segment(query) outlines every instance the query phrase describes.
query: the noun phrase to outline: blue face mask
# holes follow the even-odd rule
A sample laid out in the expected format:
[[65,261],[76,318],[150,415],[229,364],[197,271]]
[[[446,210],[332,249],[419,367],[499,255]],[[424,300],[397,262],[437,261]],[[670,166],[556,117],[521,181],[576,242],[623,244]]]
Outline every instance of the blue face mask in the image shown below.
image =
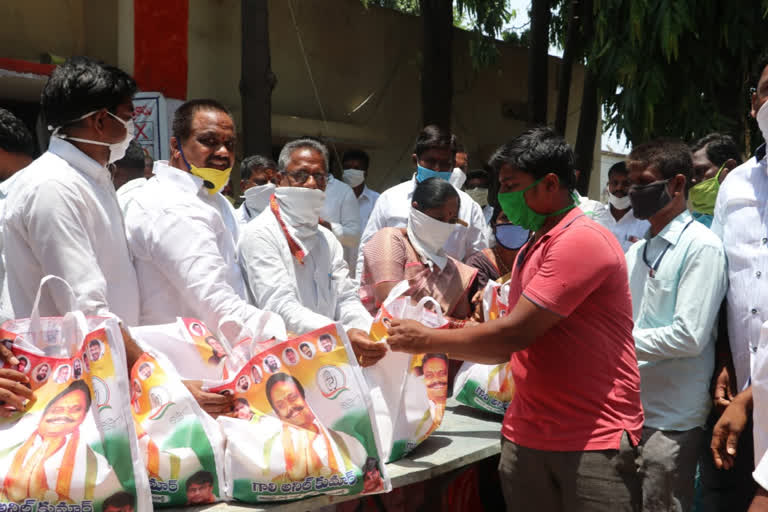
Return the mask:
[[417,164],[417,171],[416,180],[418,184],[430,178],[438,178],[443,180],[448,181],[452,174],[452,171],[444,172],[440,172],[431,170],[421,166]]
[[498,244],[508,250],[518,250],[528,239],[530,234],[529,230],[514,224],[497,224],[496,227],[495,237]]

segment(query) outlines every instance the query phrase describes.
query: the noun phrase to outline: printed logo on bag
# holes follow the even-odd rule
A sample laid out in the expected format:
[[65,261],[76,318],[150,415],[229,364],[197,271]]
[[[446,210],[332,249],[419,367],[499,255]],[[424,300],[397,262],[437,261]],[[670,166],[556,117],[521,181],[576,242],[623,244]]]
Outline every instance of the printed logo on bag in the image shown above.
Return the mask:
[[364,384],[350,361],[344,340],[334,324],[294,339],[270,345],[254,357],[226,384],[212,388],[211,392],[232,394],[234,399],[232,418],[218,420],[227,435],[227,466],[232,468],[234,497],[241,501],[260,502],[291,500],[322,493],[353,494],[382,492],[389,485],[382,476],[375,436],[364,393]]
[[182,321],[192,341],[196,346],[202,359],[212,366],[218,366],[227,356],[223,343],[199,320],[188,318],[183,318]]
[[[132,511],[136,503],[135,488],[124,488],[121,478],[132,474],[129,438],[117,415],[111,410],[103,411],[109,403],[110,390],[116,387],[115,368],[105,328],[88,334],[74,355],[67,357],[39,355],[13,344],[12,349],[20,363],[17,369],[29,375],[31,387],[37,400],[9,418],[0,418],[0,430],[4,431],[0,450],[0,510],[36,510],[40,512],[63,510],[78,512],[120,510],[109,506],[128,504]],[[45,355],[62,353],[63,341],[58,336],[46,337],[50,344],[40,348]],[[21,341],[25,339],[0,330],[0,338]],[[5,328],[20,328],[21,323],[6,323]]]

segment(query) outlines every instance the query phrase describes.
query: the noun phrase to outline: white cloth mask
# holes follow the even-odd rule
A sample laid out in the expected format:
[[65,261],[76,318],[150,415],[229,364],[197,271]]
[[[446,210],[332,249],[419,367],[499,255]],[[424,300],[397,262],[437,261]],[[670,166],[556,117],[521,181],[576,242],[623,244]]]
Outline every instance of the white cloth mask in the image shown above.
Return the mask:
[[245,204],[249,210],[254,216],[259,214],[267,208],[270,198],[277,188],[273,183],[268,183],[264,185],[254,186],[249,188],[244,192]]
[[418,254],[430,264],[434,264],[438,266],[440,270],[444,269],[447,262],[447,257],[444,251],[446,243],[455,229],[456,225],[439,221],[416,209],[411,206],[407,227],[407,233],[410,241]]
[[290,230],[294,231],[293,235],[303,242],[310,240],[318,233],[318,223],[325,200],[325,194],[322,190],[299,187],[280,187],[275,189],[274,194],[282,219]]
[[449,181],[455,188],[459,189],[463,186],[467,178],[466,174],[459,168],[457,167],[453,169]]
[[354,188],[364,183],[365,179],[365,171],[356,169],[343,169],[342,179],[346,184],[353,188]]
[[[113,163],[123,158],[129,145],[134,136],[134,123],[133,119],[126,121],[108,111],[106,113],[121,123],[126,129],[126,134],[124,139],[115,143],[109,143],[87,139],[72,137],[68,135],[59,133],[62,126],[57,127],[51,135],[66,140],[71,140],[79,142],[109,147],[109,152],[108,163]],[[98,110],[83,115],[67,124],[70,124],[86,118],[98,112]]]
[[764,141],[768,143],[768,100],[759,109],[756,116],[756,120],[763,136]]
[[624,210],[630,208],[631,204],[629,195],[622,197],[618,197],[609,192],[608,191],[608,196],[609,202],[615,209],[620,210]]

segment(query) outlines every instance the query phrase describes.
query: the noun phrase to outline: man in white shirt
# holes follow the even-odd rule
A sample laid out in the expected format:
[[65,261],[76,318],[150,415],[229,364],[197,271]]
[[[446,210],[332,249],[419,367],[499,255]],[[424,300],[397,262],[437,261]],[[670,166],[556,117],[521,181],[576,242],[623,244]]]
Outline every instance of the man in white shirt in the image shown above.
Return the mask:
[[346,330],[360,363],[367,366],[374,363],[386,353],[386,347],[372,341],[368,336],[372,319],[358,297],[356,284],[349,276],[347,265],[343,258],[342,246],[331,231],[318,223],[326,197],[323,192],[328,178],[328,151],[323,144],[313,139],[305,138],[289,142],[282,150],[278,161],[279,183],[269,207],[257,219],[245,226],[237,248],[246,277],[257,306],[280,315],[285,321],[288,331],[295,334],[310,332],[334,322],[340,322]]
[[355,264],[360,236],[362,229],[360,222],[360,213],[357,198],[349,185],[337,179],[329,171],[325,189],[325,201],[320,221],[321,225],[331,230],[343,246],[344,259],[350,268]]
[[257,217],[267,206],[270,198],[274,191],[277,178],[277,166],[272,159],[259,155],[253,155],[243,159],[241,166],[241,188],[244,192],[243,202],[237,210],[236,215],[237,220],[241,225],[246,224]]
[[466,183],[465,182],[464,190],[482,209],[486,223],[490,226],[494,209],[489,200],[490,177],[487,171],[479,169],[468,172]]
[[612,232],[626,253],[632,244],[644,237],[650,226],[649,221],[636,218],[630,203],[629,192],[630,182],[626,163],[622,161],[611,166],[608,173],[608,203],[605,207],[605,214],[599,215],[595,220],[601,223]]
[[[365,227],[376,202],[381,194],[368,188],[366,183],[370,162],[370,156],[365,152],[358,149],[353,149],[345,152],[342,158],[343,175],[342,180],[351,187],[357,199],[360,212],[360,221],[361,231]],[[348,261],[350,268],[350,273],[354,274],[354,267],[358,251],[357,245],[352,252],[354,256],[354,260]]]
[[13,317],[5,276],[5,257],[2,244],[2,235],[4,212],[6,201],[11,190],[19,175],[18,171],[27,166],[33,161],[33,140],[30,132],[24,123],[8,110],[0,108],[0,287],[2,291],[2,298],[0,298],[0,321],[4,321]]
[[191,100],[180,106],[174,114],[170,161],[155,161],[154,177],[149,180],[126,214],[125,224],[129,245],[134,256],[141,300],[140,323],[144,325],[171,323],[179,316],[199,318],[215,333],[225,318],[233,319],[248,330],[252,336],[262,338],[276,336],[282,340],[286,335],[283,322],[278,316],[260,310],[248,303],[245,285],[236,257],[236,239],[229,224],[234,221],[234,213],[229,201],[219,193],[227,181],[234,161],[235,129],[231,116],[224,106],[213,100]]
[[[382,227],[406,227],[411,207],[413,192],[417,184],[431,177],[438,177],[448,182],[455,164],[456,142],[454,136],[441,128],[431,124],[422,130],[418,136],[412,158],[416,171],[412,179],[390,188],[382,194],[374,207],[361,239],[357,263],[357,277],[361,278],[363,263],[362,249],[365,243]],[[468,256],[489,247],[489,240],[482,208],[463,191],[458,190],[460,198],[459,221],[445,247],[445,253],[461,261]]]
[[[133,135],[132,116],[133,112],[132,97],[137,88],[133,79],[121,70],[77,56],[54,70],[42,93],[42,110],[46,120],[54,129],[48,150],[21,173],[7,204],[3,237],[6,257],[8,288],[14,315],[20,318],[29,317],[42,277],[51,274],[61,277],[72,286],[75,302],[71,306],[87,315],[115,315],[128,325],[138,325],[139,299],[136,277],[127,246],[118,203],[107,165],[122,158]],[[69,291],[55,284],[42,290],[39,311],[42,316],[61,316],[71,310]]]
[[[755,355],[758,349],[761,327],[768,319],[768,286],[763,282],[768,274],[768,169],[766,159],[766,145],[762,144],[748,161],[732,170],[719,187],[711,230],[722,239],[728,261],[729,288],[726,296],[727,324],[730,352],[719,354],[715,371],[714,400],[716,406],[725,409],[713,430],[711,446],[716,467],[730,470],[720,480],[731,480],[722,503],[722,510],[745,511],[749,505],[750,488],[748,474],[758,464],[755,479],[763,486],[766,482],[764,474],[760,475],[762,453],[752,449],[752,438],[749,421],[753,407],[751,381]],[[756,119],[764,140],[768,140],[768,58],[762,58],[755,72],[757,87],[752,96],[752,116]],[[752,506],[756,510],[768,510],[755,507],[761,504],[765,507],[768,502],[768,491],[760,486]],[[755,423],[754,427],[755,441],[765,434],[768,426]],[[729,473],[736,473],[731,477],[725,477]]]

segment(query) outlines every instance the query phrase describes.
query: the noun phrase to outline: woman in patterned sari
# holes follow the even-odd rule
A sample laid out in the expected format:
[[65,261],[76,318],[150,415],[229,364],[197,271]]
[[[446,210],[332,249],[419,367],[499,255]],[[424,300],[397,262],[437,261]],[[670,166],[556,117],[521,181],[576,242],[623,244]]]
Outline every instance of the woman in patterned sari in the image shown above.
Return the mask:
[[466,319],[472,312],[470,301],[477,270],[445,254],[443,249],[456,224],[462,222],[458,217],[460,197],[455,188],[447,181],[437,178],[432,178],[419,183],[414,191],[407,228],[382,228],[363,247],[363,272],[360,291],[361,300],[371,314],[375,314],[394,286],[402,280],[408,280],[411,286],[407,294],[416,300],[426,296],[433,297],[440,305],[444,315],[457,319]]

